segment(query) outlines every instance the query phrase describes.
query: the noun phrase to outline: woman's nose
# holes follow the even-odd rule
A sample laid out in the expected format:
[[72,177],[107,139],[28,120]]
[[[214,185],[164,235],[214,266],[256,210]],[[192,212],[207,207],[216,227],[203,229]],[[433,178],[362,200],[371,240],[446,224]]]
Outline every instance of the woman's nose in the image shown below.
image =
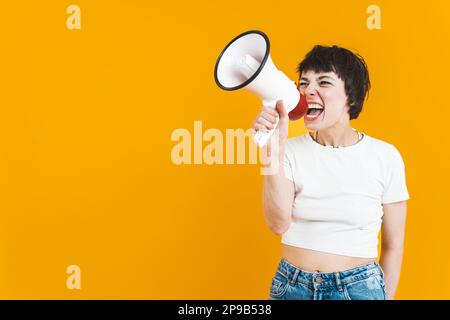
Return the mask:
[[313,96],[318,95],[318,93],[317,89],[314,84],[310,83],[311,84],[306,84],[302,86],[299,85],[298,87],[301,94],[304,95],[309,96]]
[[306,88],[305,89],[305,95],[309,96],[313,96],[317,95],[317,89],[310,85]]

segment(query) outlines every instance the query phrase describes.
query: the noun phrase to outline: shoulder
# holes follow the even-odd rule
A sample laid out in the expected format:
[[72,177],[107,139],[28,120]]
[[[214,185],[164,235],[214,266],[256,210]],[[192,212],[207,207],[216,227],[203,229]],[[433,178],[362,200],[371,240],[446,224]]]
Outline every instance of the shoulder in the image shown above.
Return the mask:
[[285,147],[286,154],[294,156],[297,153],[302,153],[310,148],[308,137],[308,133],[306,133],[306,134],[294,137],[288,138],[286,142]]
[[370,152],[376,157],[385,162],[395,162],[402,161],[402,157],[399,151],[392,143],[375,138],[370,136],[366,136],[368,139],[368,143]]
[[286,142],[286,146],[287,146],[290,148],[299,148],[304,147],[308,145],[309,141],[308,133],[306,133],[306,134],[294,137],[288,138]]

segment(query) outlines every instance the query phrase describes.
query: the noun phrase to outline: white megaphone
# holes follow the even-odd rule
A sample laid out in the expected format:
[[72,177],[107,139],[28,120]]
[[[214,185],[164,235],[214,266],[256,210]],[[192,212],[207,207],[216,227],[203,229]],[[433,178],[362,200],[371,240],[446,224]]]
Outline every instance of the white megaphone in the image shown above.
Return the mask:
[[[234,38],[222,51],[215,65],[214,77],[217,84],[220,88],[230,91],[244,88],[252,92],[261,98],[264,106],[275,108],[277,100],[283,100],[284,107],[289,114],[289,119],[294,120],[299,119],[305,115],[307,111],[307,105],[306,100],[300,93],[294,81],[292,81],[281,71],[275,66],[270,56],[270,43],[268,38],[265,33],[257,30],[251,30],[243,33]],[[278,123],[279,117],[277,117],[276,123],[273,129],[269,130],[268,132],[258,131],[254,134],[253,139],[260,148],[265,145],[275,129]]]

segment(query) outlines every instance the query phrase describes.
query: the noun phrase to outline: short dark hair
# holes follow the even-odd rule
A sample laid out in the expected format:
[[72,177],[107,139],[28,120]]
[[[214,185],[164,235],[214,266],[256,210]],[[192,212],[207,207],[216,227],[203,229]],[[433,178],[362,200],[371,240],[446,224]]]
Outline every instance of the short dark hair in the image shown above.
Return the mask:
[[364,101],[368,95],[370,87],[370,80],[367,66],[364,60],[360,55],[349,50],[335,45],[331,46],[326,46],[316,45],[311,51],[307,53],[303,60],[299,64],[297,70],[300,79],[303,72],[307,71],[322,72],[334,72],[338,77],[344,81],[346,94],[348,100],[350,120],[357,118],[361,111]]

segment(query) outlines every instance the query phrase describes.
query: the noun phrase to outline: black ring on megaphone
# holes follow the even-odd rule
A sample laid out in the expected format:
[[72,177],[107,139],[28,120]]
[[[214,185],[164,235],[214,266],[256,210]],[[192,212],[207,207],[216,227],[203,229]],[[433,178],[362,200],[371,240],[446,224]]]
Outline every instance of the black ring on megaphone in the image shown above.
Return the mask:
[[[265,33],[261,31],[257,30],[251,30],[243,33],[237,36],[227,44],[227,46],[223,49],[218,58],[215,65],[214,74],[215,82],[221,89],[230,91],[240,89],[244,87],[254,80],[259,74],[263,68],[270,53],[270,43],[269,39]],[[217,76],[217,72],[218,66],[223,55],[231,44],[240,38],[251,33],[255,33],[261,35],[264,39],[266,43],[266,51],[261,64],[258,69],[251,77],[241,84],[237,86],[233,87],[226,87],[222,85],[219,81]]]

